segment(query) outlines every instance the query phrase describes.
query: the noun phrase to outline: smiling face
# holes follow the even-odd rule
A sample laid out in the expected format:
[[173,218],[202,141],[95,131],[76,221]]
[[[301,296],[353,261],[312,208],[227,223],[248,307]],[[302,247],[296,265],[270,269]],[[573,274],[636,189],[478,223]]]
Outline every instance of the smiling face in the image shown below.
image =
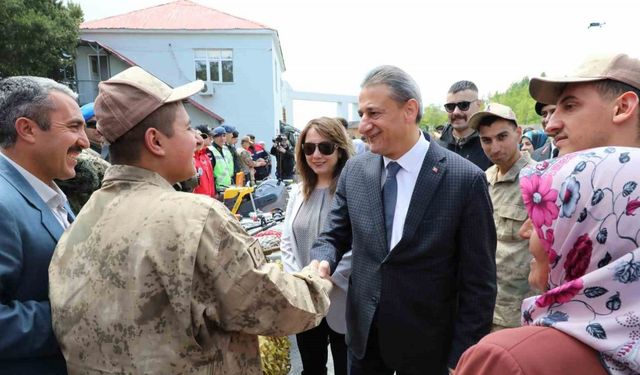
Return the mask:
[[334,143],[322,135],[312,126],[308,131],[305,138],[304,143],[312,143],[316,145],[315,150],[311,155],[305,155],[305,160],[309,166],[318,177],[318,181],[330,181],[333,177],[333,173],[338,161],[338,150],[334,147],[332,154],[328,155],[322,154],[319,149],[318,144],[323,142]]
[[480,110],[480,102],[478,99],[478,93],[472,90],[464,90],[454,93],[447,93],[447,103],[451,103],[470,102],[469,108],[466,110],[462,110],[456,105],[452,113],[447,113],[449,120],[453,128],[461,133],[468,129],[468,120],[474,114]]
[[521,140],[521,150],[524,151],[529,152],[529,154],[532,154],[534,150],[533,144],[532,144],[530,139],[525,137],[524,136]]
[[164,177],[172,184],[189,179],[196,174],[193,158],[198,142],[196,134],[191,127],[189,117],[183,105],[181,103],[176,109],[176,114],[173,126],[173,136],[169,137],[165,136],[167,140],[165,167],[167,167],[167,172]]
[[392,99],[391,90],[387,85],[379,84],[370,86],[365,86],[362,90],[359,97],[359,113],[361,117],[359,132],[366,137],[369,143],[371,152],[396,160],[409,150],[417,136],[416,116],[417,112],[417,101],[411,99],[404,103],[400,103]]
[[85,132],[85,123],[79,107],[73,98],[63,93],[56,91],[52,91],[49,96],[54,108],[50,112],[49,118],[50,126],[48,130],[43,130],[35,125],[35,155],[40,173],[34,173],[47,184],[51,184],[54,179],[66,180],[74,177],[77,158],[82,150],[89,147],[89,141]]
[[592,84],[568,84],[558,101],[556,109],[549,121],[545,130],[549,134],[554,135],[554,143],[560,151],[560,155],[591,148],[605,146],[614,144],[609,140],[616,130],[612,122],[614,111],[614,100],[604,100]]

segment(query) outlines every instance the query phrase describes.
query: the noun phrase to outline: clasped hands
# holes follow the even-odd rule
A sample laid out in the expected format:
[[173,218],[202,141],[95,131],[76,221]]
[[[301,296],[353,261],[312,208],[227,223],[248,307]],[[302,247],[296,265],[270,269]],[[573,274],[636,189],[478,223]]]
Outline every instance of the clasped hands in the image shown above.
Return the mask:
[[329,263],[326,260],[320,261],[314,259],[309,263],[309,267],[318,273],[320,277],[327,280],[331,280],[330,277],[331,272]]

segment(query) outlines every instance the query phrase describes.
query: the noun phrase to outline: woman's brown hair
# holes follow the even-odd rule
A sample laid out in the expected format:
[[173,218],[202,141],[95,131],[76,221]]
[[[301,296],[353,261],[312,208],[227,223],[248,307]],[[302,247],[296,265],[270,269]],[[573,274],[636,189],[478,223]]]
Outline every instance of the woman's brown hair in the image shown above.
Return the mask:
[[305,141],[308,131],[313,128],[322,136],[336,145],[338,154],[338,160],[333,173],[333,178],[330,187],[331,194],[335,193],[338,178],[346,162],[353,154],[353,148],[352,143],[346,131],[341,123],[336,119],[325,117],[321,117],[309,121],[299,136],[295,149],[296,163],[296,168],[301,179],[304,200],[307,200],[316,186],[318,181],[317,175],[307,163],[305,155],[303,151],[302,145]]

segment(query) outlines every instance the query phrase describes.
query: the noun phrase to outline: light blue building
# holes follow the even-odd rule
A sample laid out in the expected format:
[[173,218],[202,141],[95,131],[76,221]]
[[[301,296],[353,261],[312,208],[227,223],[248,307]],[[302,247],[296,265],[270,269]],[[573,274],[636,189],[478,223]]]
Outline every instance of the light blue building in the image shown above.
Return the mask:
[[222,123],[235,126],[242,136],[248,133],[256,135],[256,139],[265,141],[268,147],[279,130],[280,121],[286,123],[288,114],[292,114],[288,85],[281,79],[285,68],[283,56],[277,31],[261,24],[230,15],[188,0],[177,1],[99,20],[84,22],[80,27],[81,41],[77,50],[76,73],[80,104],[93,101],[97,94],[98,81],[107,79],[133,65],[140,66],[173,87],[201,78],[206,84],[204,92],[194,95],[186,106],[193,125],[206,124],[213,127]]

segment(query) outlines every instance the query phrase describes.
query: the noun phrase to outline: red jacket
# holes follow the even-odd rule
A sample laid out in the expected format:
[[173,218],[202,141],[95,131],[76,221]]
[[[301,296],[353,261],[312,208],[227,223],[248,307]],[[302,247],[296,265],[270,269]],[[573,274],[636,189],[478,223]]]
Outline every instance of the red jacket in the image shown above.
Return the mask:
[[193,191],[194,193],[206,195],[211,197],[215,197],[215,186],[211,162],[206,152],[206,148],[202,148],[194,153],[194,162],[197,174],[199,178],[199,184]]

